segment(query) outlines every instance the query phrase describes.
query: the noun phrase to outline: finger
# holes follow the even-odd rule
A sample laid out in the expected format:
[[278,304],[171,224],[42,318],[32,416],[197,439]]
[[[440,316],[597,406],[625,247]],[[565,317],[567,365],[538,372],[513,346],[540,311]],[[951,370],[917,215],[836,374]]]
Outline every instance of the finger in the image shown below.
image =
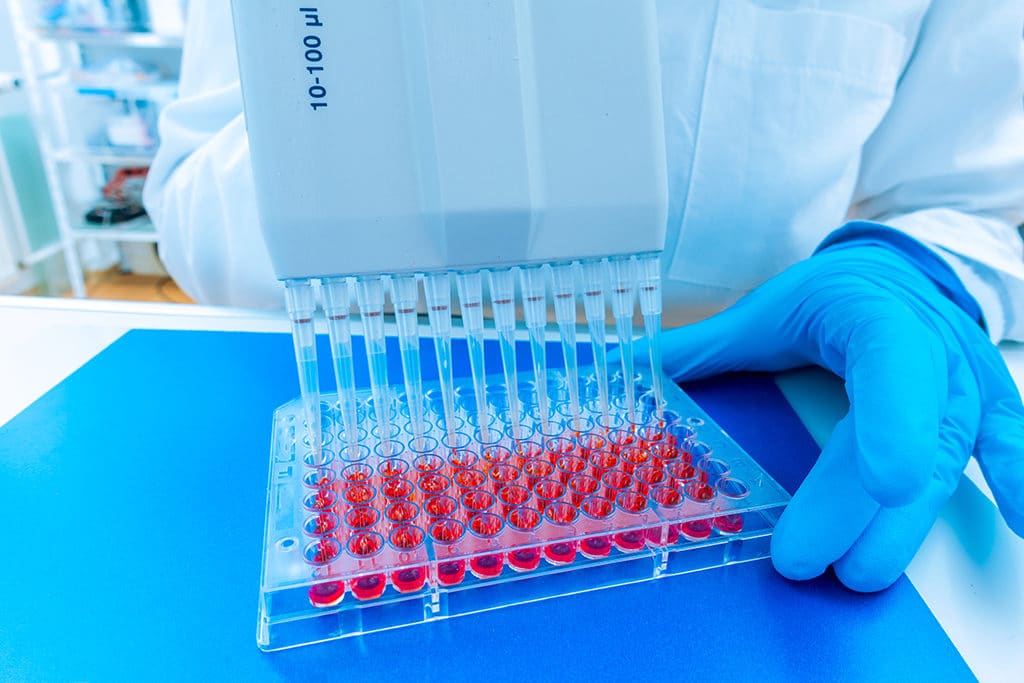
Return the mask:
[[905,570],[928,534],[944,505],[956,488],[965,465],[973,449],[981,412],[980,396],[974,375],[964,361],[956,357],[949,361],[954,367],[950,377],[950,393],[944,418],[940,429],[937,467],[922,496],[906,506],[894,508],[882,508],[850,550],[833,565],[838,578],[851,589],[862,592],[871,592],[884,589],[894,583]]
[[945,352],[936,333],[928,328],[908,309],[904,310],[893,301],[884,313],[865,318],[851,326],[846,347],[846,385],[851,404],[856,406],[855,430],[860,478],[868,492],[883,506],[895,507],[907,504],[923,492],[935,468],[940,418],[948,392]]
[[[663,370],[677,382],[688,381],[737,370],[780,370],[806,364],[807,360],[796,352],[794,340],[786,339],[774,329],[776,322],[766,319],[765,310],[768,304],[762,298],[739,303],[705,320],[665,332],[662,336]],[[636,343],[636,356],[646,356],[648,352],[646,341]]]
[[788,505],[775,528],[771,546],[773,564],[780,573],[790,579],[805,580],[819,576],[831,564],[844,555],[865,529],[879,509],[879,505],[864,489],[857,475],[857,458],[853,428],[853,414],[848,414],[836,427],[818,460]]
[[992,346],[989,352],[985,352],[982,361],[985,367],[976,369],[981,377],[983,414],[974,453],[1001,512],[1011,529],[1019,536],[1024,537],[1024,407],[1014,382],[997,350]]

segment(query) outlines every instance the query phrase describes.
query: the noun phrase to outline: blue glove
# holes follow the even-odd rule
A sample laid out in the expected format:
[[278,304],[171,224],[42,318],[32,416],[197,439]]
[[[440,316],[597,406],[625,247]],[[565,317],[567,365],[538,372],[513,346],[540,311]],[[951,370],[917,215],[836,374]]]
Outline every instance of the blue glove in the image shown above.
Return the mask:
[[789,268],[723,312],[707,320],[664,334],[664,370],[678,382],[736,370],[775,371],[816,364],[844,378],[852,409],[837,425],[823,452],[778,522],[772,545],[773,563],[780,573],[795,580],[819,576],[831,564],[842,583],[857,591],[875,591],[890,586],[907,567],[959,480],[970,455],[975,454],[1005,520],[1016,534],[1024,537],[1024,407],[1003,360],[978,323],[980,311],[950,268],[927,248],[903,234],[875,223],[855,222],[833,233],[814,256]]

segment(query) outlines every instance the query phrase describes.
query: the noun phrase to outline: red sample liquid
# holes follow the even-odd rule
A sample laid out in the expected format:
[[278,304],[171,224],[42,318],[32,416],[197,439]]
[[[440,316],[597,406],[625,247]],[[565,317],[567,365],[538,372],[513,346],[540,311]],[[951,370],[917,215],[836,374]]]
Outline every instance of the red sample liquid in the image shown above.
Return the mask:
[[401,593],[408,593],[415,592],[423,588],[426,582],[427,574],[425,567],[408,568],[400,569],[391,573],[391,583],[396,590]]
[[569,564],[574,561],[577,553],[577,542],[573,541],[561,541],[545,546],[543,552],[545,560],[551,564],[556,566]]
[[500,575],[502,571],[504,563],[503,555],[499,554],[493,554],[475,557],[470,560],[470,570],[473,575],[480,579],[487,579],[494,578]]
[[591,475],[598,479],[602,479],[603,475],[618,465],[618,457],[608,451],[599,451],[591,453],[589,457],[590,471]]
[[614,546],[624,553],[636,552],[644,548],[646,541],[646,533],[642,530],[630,530],[632,531],[621,532],[616,534],[612,537]]
[[714,527],[722,534],[727,535],[737,534],[743,530],[743,516],[739,514],[731,514],[714,518],[713,523]]
[[387,584],[385,574],[375,574],[354,579],[349,582],[349,589],[355,598],[362,601],[380,598],[383,594]]
[[591,476],[583,474],[577,474],[572,477],[567,484],[570,494],[570,502],[575,506],[579,507],[582,503],[583,499],[592,494],[596,493],[600,487],[600,482],[595,478]]
[[514,571],[521,572],[526,572],[536,570],[539,566],[541,559],[541,550],[538,548],[522,548],[507,553],[507,560],[509,565]]
[[564,484],[568,484],[574,475],[581,473],[587,468],[587,461],[583,458],[577,455],[561,455],[556,462],[556,468],[559,480]]
[[508,514],[511,509],[526,504],[532,496],[532,492],[524,486],[517,484],[512,484],[504,487],[497,496],[501,504],[501,513],[503,516]]
[[409,472],[409,465],[406,461],[399,458],[391,458],[382,461],[378,466],[378,472],[384,479],[396,477],[403,477]]
[[550,462],[541,458],[535,458],[525,462],[522,470],[525,477],[526,485],[529,489],[533,490],[537,482],[542,479],[549,477],[554,471],[554,465]]
[[325,608],[334,606],[340,603],[345,593],[345,585],[343,581],[331,581],[311,586],[308,592],[308,597],[312,606],[319,608]]
[[465,560],[457,560],[443,561],[438,564],[438,583],[443,586],[452,586],[457,585],[465,579],[466,567]]
[[628,474],[634,474],[637,468],[647,465],[651,458],[649,452],[641,448],[635,446],[623,447],[619,455],[620,464],[619,467]]
[[536,499],[538,508],[543,512],[549,504],[562,498],[566,492],[566,488],[564,484],[554,479],[540,479],[535,483],[534,490],[534,495]]
[[607,536],[598,536],[585,539],[579,542],[579,548],[580,554],[589,559],[600,559],[606,557],[610,554],[612,547],[611,539]]
[[413,494],[414,488],[413,484],[407,479],[395,477],[391,477],[384,480],[381,486],[381,493],[387,500],[402,500],[410,498]]
[[672,545],[678,542],[679,536],[677,525],[667,525],[667,537],[663,542],[662,538],[663,528],[659,526],[648,529],[647,534],[647,543],[653,546]]
[[698,541],[705,540],[711,536],[711,524],[706,520],[699,520],[697,521],[687,522],[677,525],[678,532],[685,539],[691,541]]
[[482,487],[487,478],[481,471],[472,469],[464,469],[455,473],[454,480],[456,487],[462,492]]
[[512,464],[522,470],[526,461],[543,455],[543,447],[538,443],[531,441],[520,441],[513,446],[512,451]]

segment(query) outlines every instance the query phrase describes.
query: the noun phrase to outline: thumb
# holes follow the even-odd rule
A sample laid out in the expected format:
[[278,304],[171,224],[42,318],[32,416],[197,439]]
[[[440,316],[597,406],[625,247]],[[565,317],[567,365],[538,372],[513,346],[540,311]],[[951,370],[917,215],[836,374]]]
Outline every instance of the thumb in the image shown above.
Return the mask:
[[[736,370],[778,370],[805,364],[805,360],[797,353],[798,340],[783,338],[778,325],[765,315],[766,303],[745,300],[705,320],[664,332],[661,340],[664,372],[677,382],[694,380]],[[647,358],[649,342],[645,339],[634,344],[637,357]]]

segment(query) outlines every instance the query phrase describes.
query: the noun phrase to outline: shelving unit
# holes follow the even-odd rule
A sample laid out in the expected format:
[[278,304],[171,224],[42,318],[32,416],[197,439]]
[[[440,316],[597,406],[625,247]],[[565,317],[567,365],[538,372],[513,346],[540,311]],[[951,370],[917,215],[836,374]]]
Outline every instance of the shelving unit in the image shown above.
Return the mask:
[[[93,144],[81,130],[76,130],[77,112],[68,110],[69,99],[106,95],[115,100],[147,101],[150,93],[166,93],[176,87],[177,70],[180,64],[182,37],[143,31],[113,30],[41,25],[34,13],[35,4],[29,0],[8,0],[24,70],[23,78],[42,155],[48,187],[59,231],[59,240],[23,255],[24,262],[33,264],[62,253],[73,296],[86,296],[84,269],[79,249],[85,242],[156,243],[156,232],[147,217],[113,225],[91,225],[84,220],[83,202],[98,200],[109,173],[119,168],[148,167],[155,153],[155,147],[126,148]],[[161,62],[173,62],[173,76],[149,83],[111,85],[76,79],[76,73],[88,59],[91,51],[104,53],[127,52],[142,62],[157,51],[163,52]],[[83,197],[83,187],[94,187],[95,198],[89,201]]]

